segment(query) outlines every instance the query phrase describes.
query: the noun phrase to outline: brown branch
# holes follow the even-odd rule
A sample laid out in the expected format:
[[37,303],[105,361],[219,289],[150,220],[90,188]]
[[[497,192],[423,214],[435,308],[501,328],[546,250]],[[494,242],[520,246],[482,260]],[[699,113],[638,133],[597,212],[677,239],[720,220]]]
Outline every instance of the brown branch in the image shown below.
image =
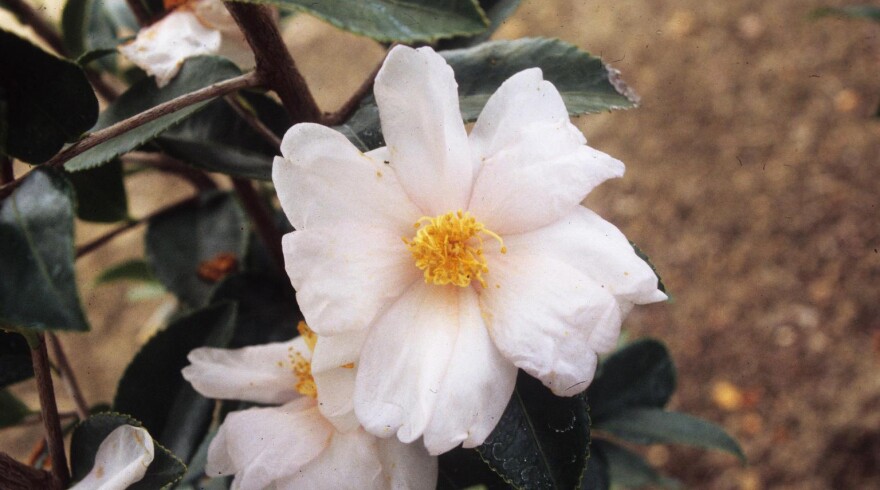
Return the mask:
[[5,6],[23,23],[30,26],[38,36],[60,55],[65,55],[66,51],[63,44],[57,29],[42,16],[23,0],[0,0],[0,2]]
[[49,472],[31,467],[20,462],[14,459],[5,453],[0,452],[0,488],[7,490],[30,490],[34,489],[61,490],[63,487],[61,482]]
[[190,183],[198,192],[217,189],[217,185],[211,177],[201,171],[191,167],[180,161],[162,153],[131,152],[125,155],[125,160],[140,163],[154,168],[160,171],[178,176]]
[[229,95],[224,98],[227,103],[236,113],[240,117],[256,131],[260,134],[260,136],[276,149],[280,149],[281,139],[269,128],[251,111],[248,108],[244,107],[237,97]]
[[362,99],[372,91],[376,76],[380,70],[383,63],[380,63],[373,71],[370,75],[355,92],[337,111],[330,113],[325,113],[322,119],[322,124],[329,126],[335,126],[343,123],[351,117],[358,108]]
[[303,77],[296,67],[293,59],[282,39],[269,6],[235,2],[226,2],[227,8],[243,32],[255,55],[256,69],[266,86],[278,94],[293,123],[304,122],[318,122],[321,118],[321,113]]
[[44,335],[40,334],[37,337],[39,344],[32,352],[32,360],[38,391],[40,402],[41,413],[46,433],[46,439],[49,450],[49,454],[52,459],[52,472],[65,488],[70,478],[65,452],[63,439],[54,392],[45,340]]
[[198,199],[198,194],[160,209],[142,218],[130,221],[91,241],[77,247],[75,255],[76,260],[90,253],[104,245],[119,235],[161,215],[192,203]]
[[15,179],[14,175],[13,162],[11,157],[4,155],[0,155],[0,184],[7,184],[13,182]]
[[283,253],[281,245],[281,235],[272,217],[270,210],[258,194],[248,179],[232,177],[232,182],[237,194],[254,224],[255,231],[266,247],[270,255],[281,271],[285,270]]
[[54,333],[50,332],[47,335],[48,346],[57,363],[62,382],[73,400],[76,408],[76,413],[80,420],[85,420],[88,416],[89,411],[88,406],[78,384],[73,370],[63,349],[60,339]]

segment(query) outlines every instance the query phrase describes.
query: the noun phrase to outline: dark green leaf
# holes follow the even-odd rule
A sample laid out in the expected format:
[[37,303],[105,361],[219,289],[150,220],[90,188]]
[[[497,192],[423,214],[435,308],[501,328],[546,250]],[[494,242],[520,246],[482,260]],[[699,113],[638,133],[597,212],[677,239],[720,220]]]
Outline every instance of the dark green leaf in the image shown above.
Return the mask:
[[0,324],[42,330],[50,329],[87,331],[89,327],[81,306],[75,280],[73,236],[73,193],[70,185],[58,171],[37,167],[25,180],[0,206],[0,318]]
[[582,480],[589,455],[590,420],[585,399],[581,396],[564,398],[556,396],[539,381],[520,371],[514,393],[495,430],[477,450],[490,467],[511,484],[519,488],[536,489],[567,489],[576,488]]
[[0,330],[0,388],[31,378],[34,374],[31,358],[31,351],[26,340],[21,334]]
[[611,486],[611,477],[609,473],[609,464],[605,455],[599,449],[600,440],[593,437],[590,448],[590,456],[587,462],[587,467],[579,489],[586,490],[608,490]]
[[[131,425],[137,427],[144,427],[138,420],[119,413],[104,413],[92,416],[77,426],[72,436],[70,449],[71,469],[73,481],[78,481],[85,477],[91,470],[94,465],[98,449],[106,437],[117,428],[124,425]],[[161,488],[166,488],[180,479],[186,470],[186,466],[170,451],[159,444],[154,437],[154,445],[155,455],[143,478],[138,482],[128,487],[128,490],[153,490]]]
[[615,444],[602,440],[594,440],[593,452],[606,461],[611,483],[628,488],[635,488],[652,485],[668,488],[680,488],[679,483],[675,480],[662,476],[647,463],[641,456]]
[[311,0],[260,0],[255,3],[266,3],[289,9],[305,11],[339,28],[375,39],[379,41],[410,43],[421,41],[430,42],[438,39],[456,36],[477,34],[485,30],[489,23],[484,13],[475,0],[325,0],[318,2]]
[[[157,141],[162,148],[172,156],[205,170],[243,177],[270,180],[273,158],[281,151],[271,145],[233,110],[225,100],[218,100],[213,102],[204,110],[163,134]],[[269,97],[253,93],[242,94],[241,100],[255,112],[257,117],[281,138],[290,125],[286,111]]]
[[211,304],[223,301],[234,301],[239,305],[234,336],[230,343],[231,348],[275,342],[288,341],[297,335],[297,323],[304,319],[296,304],[294,291],[287,277],[273,276],[252,272],[244,272],[228,276],[218,285],[210,300]]
[[117,159],[102,166],[77,172],[68,172],[66,176],[73,186],[77,197],[77,215],[81,220],[97,222],[114,222],[128,219],[128,203],[123,178],[122,163]]
[[114,265],[103,271],[95,280],[96,284],[104,284],[121,280],[129,280],[143,282],[153,282],[157,281],[145,260],[135,259]]
[[[459,99],[462,116],[465,121],[474,121],[489,98],[506,79],[522,70],[534,67],[542,68],[544,79],[553,83],[560,93],[570,114],[577,115],[620,109],[627,109],[635,106],[637,98],[620,79],[617,71],[606,66],[600,59],[580,50],[575,46],[557,39],[527,38],[513,41],[500,41],[485,43],[472,48],[440,52],[453,69],[458,83]],[[337,128],[362,150],[373,149],[383,144],[378,112],[372,95],[364,99],[359,109],[345,124]]]
[[658,289],[665,293],[667,292],[664,284],[656,268],[646,253],[639,247],[635,243],[631,242],[630,243],[638,257],[639,257],[649,265],[657,278],[658,282]]
[[610,356],[600,367],[596,377],[586,391],[590,404],[590,413],[595,424],[628,408],[650,407],[657,408],[664,407],[676,388],[676,377],[674,365],[665,346],[656,340],[644,339],[632,343]]
[[149,222],[146,237],[146,251],[147,259],[159,281],[170,291],[191,307],[198,307],[207,303],[215,284],[199,276],[198,271],[202,263],[214,259],[220,254],[231,254],[240,261],[246,251],[248,224],[241,209],[230,193],[208,193],[201,196],[199,201],[163,214]]
[[76,59],[77,64],[84,66],[94,61],[104,58],[105,56],[114,55],[118,52],[116,49],[104,48],[105,49],[97,48],[98,49],[91,50],[84,53]]
[[484,462],[476,450],[459,447],[439,456],[438,490],[456,490],[463,489],[477,485],[482,485],[488,490],[502,490],[510,488],[508,484]]
[[[167,85],[160,89],[152,78],[143,79],[135,84],[102,112],[92,131],[103,129],[162,103],[218,82],[240,75],[240,71],[232,62],[222,58],[205,56],[192,58],[185,62],[177,76]],[[185,107],[175,112],[168,114],[100,144],[76,156],[65,163],[65,168],[70,171],[76,171],[100,165],[123,153],[127,152],[150,140],[205,107],[209,100]]]
[[745,463],[745,456],[737,442],[720,427],[712,423],[683,413],[667,411],[657,408],[632,408],[617,413],[613,416],[596,422],[595,426],[619,438],[640,444],[676,443],[721,450],[736,455]]
[[181,369],[188,364],[187,355],[193,349],[204,346],[225,347],[230,339],[235,321],[236,309],[234,304],[226,302],[210,306],[178,319],[149,340],[128,366],[119,383],[113,405],[115,410],[128,413],[142,421],[154,438],[186,461],[191,457],[204,437],[210,424],[214,401],[202,397],[182,378]]
[[871,5],[852,5],[837,8],[833,7],[824,7],[816,9],[812,12],[812,16],[818,18],[818,17],[833,16],[855,18],[862,18],[875,21],[880,23],[880,7]]
[[7,390],[0,390],[0,428],[17,425],[26,416],[31,413],[30,409],[16,397]]
[[511,16],[520,4],[520,0],[479,0],[480,6],[485,12],[490,22],[488,29],[474,36],[454,37],[456,38],[442,40],[437,43],[437,50],[443,50],[463,48],[473,46],[487,41],[490,37],[501,25],[507,18]]
[[0,147],[0,154],[7,154],[31,163],[42,163],[59,151],[65,142],[74,141],[94,124],[98,115],[98,103],[93,90],[80,67],[74,63],[52,56],[29,42],[0,28],[0,88],[7,104],[6,113],[8,133],[4,146]]

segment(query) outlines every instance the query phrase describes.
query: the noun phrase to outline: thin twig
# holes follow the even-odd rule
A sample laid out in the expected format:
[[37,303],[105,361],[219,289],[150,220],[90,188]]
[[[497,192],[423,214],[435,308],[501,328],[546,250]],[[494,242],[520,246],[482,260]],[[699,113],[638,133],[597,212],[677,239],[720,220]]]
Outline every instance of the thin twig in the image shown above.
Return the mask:
[[14,181],[15,179],[14,175],[13,162],[11,157],[4,155],[0,155],[0,184],[7,184]]
[[65,452],[63,439],[54,392],[45,340],[43,334],[37,336],[39,344],[32,352],[32,360],[38,391],[42,416],[46,433],[46,438],[49,450],[49,454],[52,459],[52,474],[66,487],[70,478]]
[[341,124],[348,120],[358,108],[362,99],[372,91],[376,76],[381,69],[382,63],[380,63],[373,71],[370,75],[352,95],[337,111],[330,113],[325,113],[322,119],[322,124],[329,126],[333,126]]
[[269,128],[252,112],[247,108],[242,105],[238,98],[232,95],[227,95],[224,98],[227,103],[236,113],[241,118],[260,134],[260,136],[276,149],[280,148],[281,143],[281,139]]
[[125,161],[130,161],[146,165],[155,168],[160,171],[179,176],[188,182],[198,191],[204,191],[217,189],[217,184],[206,173],[191,167],[180,161],[162,153],[130,152],[123,157]]
[[0,452],[0,488],[7,490],[29,490],[34,489],[59,490],[63,488],[61,482],[54,477],[51,473],[39,469],[33,468],[18,461],[4,453]]
[[243,32],[255,55],[256,69],[266,86],[278,94],[293,123],[320,121],[321,113],[303,77],[296,67],[293,59],[282,39],[269,6],[237,2],[226,2],[226,7]]
[[89,409],[78,383],[74,372],[63,349],[60,339],[54,333],[50,332],[47,335],[47,343],[58,366],[62,381],[69,394],[73,400],[76,408],[76,412],[80,420],[85,420],[88,416]]
[[130,221],[91,241],[77,247],[75,255],[76,260],[90,253],[104,245],[119,235],[161,215],[192,203],[198,199],[198,194],[160,209],[142,218]]
[[63,44],[60,36],[56,28],[51,24],[41,15],[23,0],[2,0],[2,4],[8,8],[21,22],[31,27],[38,36],[60,55],[65,55],[66,51]]
[[285,270],[283,253],[281,245],[281,235],[273,219],[270,211],[258,194],[249,179],[232,177],[231,179],[236,192],[250,217],[253,221],[256,232],[266,247],[270,255],[281,271]]

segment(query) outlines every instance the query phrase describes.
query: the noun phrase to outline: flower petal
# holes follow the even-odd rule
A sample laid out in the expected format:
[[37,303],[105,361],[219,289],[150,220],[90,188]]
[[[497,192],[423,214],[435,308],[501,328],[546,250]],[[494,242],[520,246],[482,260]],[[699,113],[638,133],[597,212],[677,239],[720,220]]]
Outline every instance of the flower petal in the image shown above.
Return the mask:
[[619,161],[586,145],[582,133],[570,122],[560,95],[552,84],[542,80],[540,69],[531,69],[519,73],[507,80],[490,99],[470,135],[470,142],[478,170],[469,207],[470,211],[490,229],[502,235],[526,232],[554,222],[577,206],[592,189],[609,178],[623,176],[625,166]]
[[303,123],[295,125],[286,132],[281,145],[282,158],[276,157],[273,166],[273,180],[281,205],[294,228],[300,230],[311,227],[349,222],[369,223],[373,226],[388,229],[400,236],[411,234],[413,224],[422,213],[412,204],[398,181],[393,168],[369,154],[362,153],[341,134],[329,128],[317,124]]
[[124,489],[141,480],[146,473],[147,469],[154,458],[154,444],[152,438],[146,429],[129,425],[123,425],[113,430],[101,443],[96,454],[93,468],[83,479],[71,488],[71,490],[109,490]]
[[517,370],[513,364],[501,355],[491,339],[481,316],[478,300],[475,294],[462,295],[460,310],[460,327],[450,363],[442,383],[434,413],[424,433],[424,444],[431,454],[441,454],[464,442],[464,447],[474,447],[482,444],[495,427],[507,405],[515,386]]
[[400,236],[375,226],[373,222],[366,222],[335,227],[310,228],[285,235],[282,242],[287,272],[297,293],[297,301],[311,329],[320,335],[329,335],[360,330],[370,324],[381,310],[421,276]]
[[179,9],[190,8],[204,25],[220,32],[221,36],[221,44],[218,50],[217,54],[231,60],[242,68],[248,69],[255,66],[255,60],[254,55],[242,31],[234,20],[222,1],[218,0],[199,0],[183,4]]
[[334,433],[328,446],[320,455],[298,470],[291,476],[279,482],[278,488],[328,490],[347,489],[382,489],[382,466],[376,450],[376,438],[360,429],[347,433]]
[[453,350],[459,322],[459,292],[456,287],[439,287],[418,281],[371,326],[361,354],[356,381],[354,401],[356,415],[367,431],[381,437],[387,437],[396,433],[402,442],[412,442],[422,434],[433,412],[440,386]]
[[620,230],[587,208],[580,205],[562,219],[546,227],[524,234],[505,237],[505,243],[509,250],[516,250],[523,254],[544,255],[564,262],[595,280],[600,286],[618,298],[637,304],[643,304],[666,300],[666,295],[659,290],[657,277],[648,264],[637,255],[630,243]]
[[377,440],[378,455],[382,463],[383,471],[382,476],[386,483],[383,488],[389,489],[432,490],[437,487],[438,471],[438,459],[429,455],[422,444],[405,444],[393,438]]
[[624,311],[613,296],[585,275],[562,262],[548,257],[523,254],[509,248],[507,255],[495,254],[488,258],[490,265],[489,287],[481,292],[481,305],[492,339],[503,355],[517,366],[540,380],[558,396],[571,396],[585,390],[595,374],[597,358],[596,352],[610,350],[619,333]]
[[178,72],[184,60],[194,56],[217,53],[221,44],[221,33],[204,25],[192,12],[184,10],[175,10],[161,20],[150,26],[140,30],[134,41],[119,46],[119,51],[136,65],[143,69],[150,75],[155,76],[158,87],[166,85]]
[[319,414],[314,398],[302,397],[281,407],[256,408],[230,413],[226,418],[209,448],[206,475],[213,477],[235,474],[233,487],[245,490],[262,489],[279,480],[289,477],[313,460],[327,447],[334,432],[333,426]]
[[380,115],[382,129],[391,157],[391,163],[409,196],[421,209],[424,214],[433,216],[464,208],[467,204],[473,179],[473,173],[467,136],[459,109],[457,86],[452,69],[441,56],[428,47],[413,49],[402,45],[391,50],[375,80],[374,92]]
[[182,370],[183,377],[202,395],[210,398],[243,400],[268,404],[280,404],[291,400],[299,396],[294,387],[294,378],[292,374],[290,357],[293,351],[300,352],[307,360],[311,353],[302,339],[298,338],[292,341],[245,347],[238,349],[198,348],[189,353],[188,358],[191,364]]
[[319,337],[312,359],[312,374],[317,387],[319,407],[322,414],[341,432],[347,432],[361,427],[353,412],[353,395],[357,370],[356,365],[366,337],[366,331]]

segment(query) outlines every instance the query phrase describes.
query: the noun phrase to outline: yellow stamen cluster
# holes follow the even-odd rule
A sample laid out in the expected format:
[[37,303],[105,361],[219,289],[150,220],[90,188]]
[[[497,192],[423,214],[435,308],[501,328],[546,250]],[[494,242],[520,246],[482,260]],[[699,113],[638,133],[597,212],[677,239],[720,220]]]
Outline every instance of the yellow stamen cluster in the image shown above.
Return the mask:
[[[296,351],[291,347],[288,354],[293,368],[293,372],[297,379],[295,386],[296,391],[303,395],[317,398],[317,387],[311,372],[311,364],[300,352]],[[305,322],[300,321],[297,328],[310,351],[313,353],[317,342],[317,335],[309,329]]]
[[411,240],[403,238],[411,253],[418,268],[424,271],[425,282],[440,285],[453,284],[460,287],[468,287],[472,280],[477,280],[484,288],[487,285],[482,275],[490,271],[483,253],[483,234],[497,240],[501,246],[500,253],[506,253],[506,249],[500,236],[486,228],[484,224],[477,221],[470,213],[459,210],[435,217],[422,217],[414,225],[418,230]]

